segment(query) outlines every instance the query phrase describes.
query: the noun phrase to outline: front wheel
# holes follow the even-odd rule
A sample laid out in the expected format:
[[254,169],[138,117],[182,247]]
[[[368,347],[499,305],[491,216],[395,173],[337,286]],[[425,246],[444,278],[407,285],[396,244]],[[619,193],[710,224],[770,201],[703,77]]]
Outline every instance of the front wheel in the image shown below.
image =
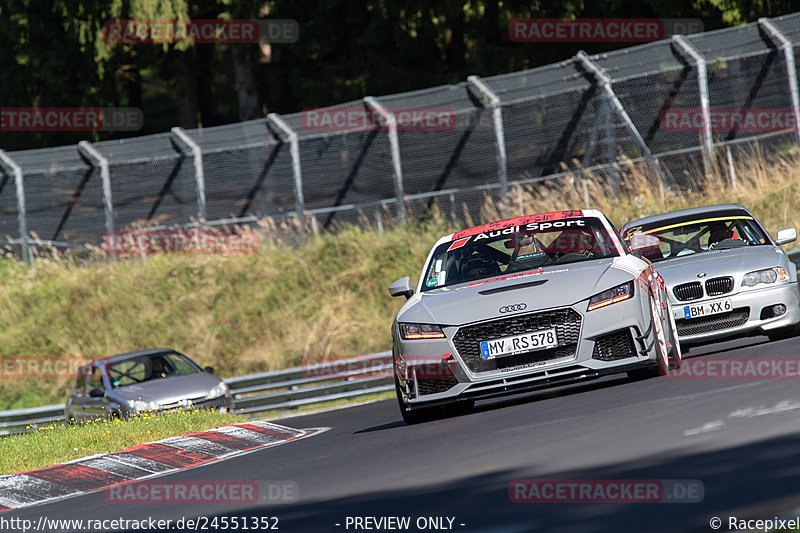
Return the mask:
[[427,408],[409,409],[408,406],[403,399],[398,379],[395,375],[395,387],[398,403],[402,417],[405,423],[410,425],[435,420],[441,416],[438,408],[432,407]]
[[431,421],[450,416],[457,416],[469,413],[475,407],[475,401],[470,399],[456,401],[447,405],[409,409],[407,404],[403,400],[398,378],[395,376],[395,387],[398,403],[403,420],[409,425]]
[[676,323],[673,315],[670,309],[669,314],[669,319],[672,338],[672,346],[669,353],[669,370],[674,371],[680,369],[682,365],[682,361],[683,349],[680,343],[678,335]]
[[678,361],[680,361],[680,347],[677,341],[676,330],[673,328],[673,340],[676,341],[668,352],[665,332],[661,324],[656,307],[655,299],[651,297],[650,300],[652,327],[654,330],[654,335],[653,346],[656,352],[657,364],[644,368],[633,370],[628,372],[628,376],[634,380],[648,379],[660,376],[665,376],[670,371],[671,359],[673,359],[673,352],[677,350]]

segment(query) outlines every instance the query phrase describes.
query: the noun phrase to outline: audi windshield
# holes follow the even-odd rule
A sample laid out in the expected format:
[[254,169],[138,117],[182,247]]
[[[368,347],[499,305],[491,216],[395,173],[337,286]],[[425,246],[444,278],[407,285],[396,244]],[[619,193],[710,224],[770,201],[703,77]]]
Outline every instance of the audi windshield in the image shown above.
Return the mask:
[[467,282],[475,281],[502,274],[520,272],[556,264],[560,265],[618,256],[619,252],[614,239],[600,219],[592,217],[581,217],[548,222],[536,222],[483,232],[459,238],[457,233],[454,239],[437,246],[426,269],[422,292]]

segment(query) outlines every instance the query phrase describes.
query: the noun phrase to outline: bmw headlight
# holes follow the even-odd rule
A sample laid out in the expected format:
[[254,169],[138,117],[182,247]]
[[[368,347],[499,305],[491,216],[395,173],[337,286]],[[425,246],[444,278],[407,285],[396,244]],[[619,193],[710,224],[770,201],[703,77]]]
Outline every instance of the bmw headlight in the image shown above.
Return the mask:
[[210,399],[218,398],[218,397],[226,395],[229,391],[229,386],[224,382],[222,382],[212,388],[209,393],[207,398]]
[[401,338],[404,340],[429,339],[440,338],[444,338],[445,336],[440,326],[437,325],[425,324],[399,323]]
[[128,400],[127,403],[131,409],[138,412],[151,411],[159,409],[160,405],[156,402],[150,402],[142,400]]
[[587,311],[591,311],[600,308],[622,301],[629,299],[633,296],[633,282],[629,281],[600,293],[590,298]]
[[752,287],[762,283],[767,284],[774,283],[779,280],[783,281],[789,279],[787,272],[781,267],[776,267],[750,272],[744,275],[742,282],[742,287]]

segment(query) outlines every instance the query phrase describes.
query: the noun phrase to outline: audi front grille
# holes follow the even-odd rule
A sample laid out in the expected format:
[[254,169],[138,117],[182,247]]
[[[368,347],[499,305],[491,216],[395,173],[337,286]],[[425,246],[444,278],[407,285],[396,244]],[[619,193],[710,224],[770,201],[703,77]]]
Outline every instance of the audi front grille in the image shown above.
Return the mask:
[[[571,308],[558,309],[509,317],[461,327],[453,337],[453,343],[458,353],[471,371],[477,373],[512,367],[532,363],[541,362],[575,356],[579,338],[582,319],[581,315]],[[555,327],[558,344],[556,347],[487,359],[481,357],[480,342],[527,333]]]

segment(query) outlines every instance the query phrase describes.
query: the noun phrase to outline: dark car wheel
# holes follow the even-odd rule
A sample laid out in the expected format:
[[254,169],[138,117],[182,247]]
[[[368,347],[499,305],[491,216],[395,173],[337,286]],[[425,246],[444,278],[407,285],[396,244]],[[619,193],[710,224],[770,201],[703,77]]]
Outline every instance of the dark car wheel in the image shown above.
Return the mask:
[[395,387],[398,403],[403,420],[409,425],[437,420],[449,416],[456,416],[469,413],[473,408],[475,404],[474,400],[460,400],[447,405],[423,408],[409,409],[406,403],[403,401],[398,379],[395,376]]
[[[674,329],[670,333],[674,342],[668,352],[666,346],[666,335],[664,331],[656,325],[658,319],[656,313],[655,302],[652,297],[650,300],[653,325],[655,332],[654,347],[657,354],[657,364],[644,368],[629,371],[628,375],[631,379],[636,380],[647,379],[667,375],[669,371],[680,367],[681,363],[681,354],[676,333]],[[675,327],[672,320],[670,325],[671,329]]]

